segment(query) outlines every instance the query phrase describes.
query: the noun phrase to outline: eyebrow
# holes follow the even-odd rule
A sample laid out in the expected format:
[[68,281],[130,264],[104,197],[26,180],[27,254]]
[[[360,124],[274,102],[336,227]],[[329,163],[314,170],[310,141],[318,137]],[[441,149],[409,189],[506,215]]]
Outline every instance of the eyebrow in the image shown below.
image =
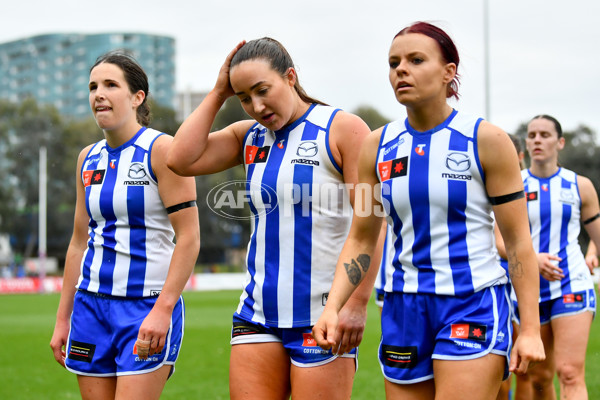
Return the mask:
[[[260,81],[250,87],[250,91],[254,90],[257,87],[264,83],[266,81]],[[244,92],[236,92],[235,95],[238,96],[242,94],[244,94]]]

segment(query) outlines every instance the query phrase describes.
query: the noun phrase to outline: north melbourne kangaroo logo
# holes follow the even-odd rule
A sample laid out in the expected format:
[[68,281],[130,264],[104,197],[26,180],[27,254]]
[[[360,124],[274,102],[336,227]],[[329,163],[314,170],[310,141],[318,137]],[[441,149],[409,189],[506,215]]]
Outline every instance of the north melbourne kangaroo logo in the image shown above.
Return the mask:
[[454,152],[447,155],[446,162],[446,167],[451,170],[457,172],[461,172],[466,171],[471,167],[471,162],[469,156],[464,153]]
[[313,157],[317,154],[318,150],[318,147],[317,142],[311,141],[305,141],[307,142],[302,142],[298,147],[297,151],[297,155],[301,157]]

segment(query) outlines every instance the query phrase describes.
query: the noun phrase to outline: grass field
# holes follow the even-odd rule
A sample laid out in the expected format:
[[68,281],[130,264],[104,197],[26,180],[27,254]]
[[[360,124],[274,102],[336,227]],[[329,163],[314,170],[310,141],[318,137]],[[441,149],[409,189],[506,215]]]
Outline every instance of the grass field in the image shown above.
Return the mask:
[[[53,400],[80,399],[75,376],[61,368],[54,360],[48,344],[53,330],[55,314],[59,299],[58,295],[12,295],[0,297],[0,342],[5,348],[0,354],[0,399],[18,399]],[[186,328],[182,352],[177,363],[177,371],[167,384],[161,399],[173,400],[188,399],[228,399],[228,375],[229,339],[231,316],[237,304],[239,291],[220,291],[216,292],[185,292],[186,308]],[[371,302],[365,336],[360,352],[358,372],[354,384],[353,399],[384,399],[383,381],[376,355],[379,338],[379,315],[376,306]],[[587,381],[590,399],[600,399],[600,342],[600,324],[597,319],[593,324],[587,358]]]

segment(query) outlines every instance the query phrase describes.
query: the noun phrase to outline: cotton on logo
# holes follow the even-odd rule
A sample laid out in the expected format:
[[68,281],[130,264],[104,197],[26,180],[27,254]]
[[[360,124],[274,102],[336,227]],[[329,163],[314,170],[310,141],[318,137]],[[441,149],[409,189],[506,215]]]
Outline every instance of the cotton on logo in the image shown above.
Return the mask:
[[426,144],[419,144],[415,149],[415,151],[418,155],[423,156],[425,154],[424,150],[424,146],[425,148]]
[[313,337],[311,333],[303,333],[303,342],[302,346],[307,347],[313,347],[317,346],[316,340]]

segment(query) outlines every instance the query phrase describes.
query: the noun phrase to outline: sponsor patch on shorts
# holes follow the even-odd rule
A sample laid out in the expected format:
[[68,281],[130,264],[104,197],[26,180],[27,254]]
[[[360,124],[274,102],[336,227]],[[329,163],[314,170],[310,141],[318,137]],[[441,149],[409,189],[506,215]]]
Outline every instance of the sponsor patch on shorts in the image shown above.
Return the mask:
[[316,340],[314,338],[311,333],[302,333],[303,337],[303,342],[302,346],[305,347],[313,347],[317,346]]
[[68,358],[73,360],[86,362],[90,364],[93,358],[96,346],[95,344],[80,342],[73,340],[72,339],[71,344],[69,351]]
[[486,341],[486,337],[487,329],[485,325],[475,324],[467,324],[451,324],[451,333],[450,338],[461,339],[468,339],[480,341]]
[[394,368],[400,368],[407,369],[414,368],[417,364],[417,358],[418,352],[417,346],[398,346],[382,345],[382,352],[385,365]]
[[565,304],[567,308],[568,307],[581,307],[584,303],[585,300],[584,293],[570,293],[572,294],[567,294],[563,295],[563,304]]

